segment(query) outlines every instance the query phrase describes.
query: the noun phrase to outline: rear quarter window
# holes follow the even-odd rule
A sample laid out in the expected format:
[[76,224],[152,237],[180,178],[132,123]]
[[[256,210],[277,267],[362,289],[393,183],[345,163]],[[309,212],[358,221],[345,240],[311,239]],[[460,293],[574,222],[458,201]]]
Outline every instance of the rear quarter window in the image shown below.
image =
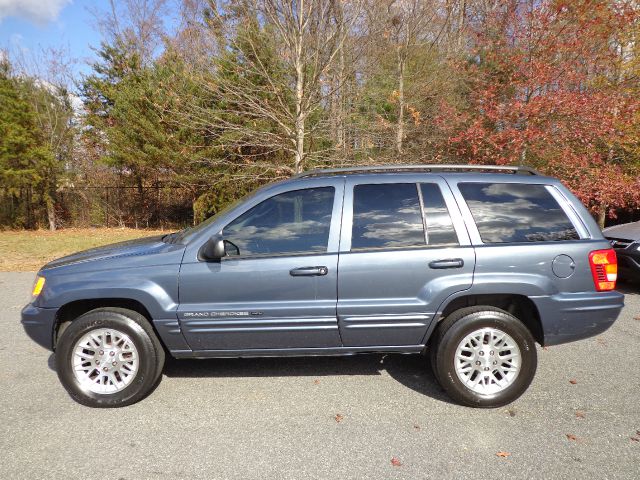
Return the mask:
[[484,243],[540,242],[575,240],[580,238],[574,226],[556,200],[544,185],[513,183],[477,183],[459,183],[458,187],[470,210],[478,229],[481,238]]

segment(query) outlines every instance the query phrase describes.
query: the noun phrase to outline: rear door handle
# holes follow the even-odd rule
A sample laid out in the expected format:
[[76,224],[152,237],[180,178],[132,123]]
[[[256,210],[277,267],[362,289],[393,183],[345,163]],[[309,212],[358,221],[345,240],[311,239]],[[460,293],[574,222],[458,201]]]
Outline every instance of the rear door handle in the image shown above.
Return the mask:
[[463,259],[457,258],[453,259],[444,259],[431,261],[428,266],[433,269],[440,269],[459,268],[463,267],[464,263]]
[[322,276],[327,275],[329,269],[325,266],[312,266],[308,267],[303,267],[297,268],[290,270],[290,276]]

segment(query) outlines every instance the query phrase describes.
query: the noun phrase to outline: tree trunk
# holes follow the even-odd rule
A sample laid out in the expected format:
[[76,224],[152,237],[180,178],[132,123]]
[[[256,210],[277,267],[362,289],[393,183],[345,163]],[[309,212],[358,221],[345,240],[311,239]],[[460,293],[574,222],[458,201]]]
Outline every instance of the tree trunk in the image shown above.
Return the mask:
[[305,123],[302,111],[303,85],[303,73],[302,68],[296,68],[298,79],[296,83],[296,98],[295,141],[295,162],[294,169],[295,173],[301,173],[303,169],[304,151]]
[[33,195],[32,190],[33,186],[29,186],[26,191],[27,195],[27,223],[26,221],[27,228],[31,229],[35,226],[33,210],[33,205],[32,201]]
[[597,221],[598,225],[602,230],[605,226],[606,217],[607,209],[607,205],[603,203],[598,205],[597,216]]
[[46,202],[46,206],[48,222],[50,231],[56,231],[56,223],[55,206],[53,201],[54,200],[47,196]]
[[[345,64],[344,46],[340,47],[338,66],[338,84],[336,93],[337,107],[337,146],[342,147],[343,153],[345,150],[345,131],[344,108],[344,100],[345,96],[344,92],[345,80],[344,76]],[[344,22],[341,10],[340,11],[340,32],[339,34],[341,38],[344,34]],[[338,8],[341,9],[341,5],[337,1]]]
[[136,213],[135,224],[135,228],[138,229],[138,219],[145,209],[144,191],[142,175],[138,174],[136,176],[136,185],[138,193],[138,210]]
[[519,162],[519,166],[524,166],[526,165],[527,155],[527,149],[526,145],[525,145],[522,150],[520,155]]
[[459,52],[462,49],[465,36],[464,37],[464,33],[466,14],[466,0],[461,0],[460,2],[458,15],[457,28],[457,45]]
[[[344,46],[339,46],[338,61],[336,68],[333,72],[331,83],[332,94],[330,100],[330,116],[331,134],[336,150],[340,149],[344,152],[345,148],[344,107],[344,75],[345,63]],[[335,18],[338,30],[338,35],[341,39],[344,34],[344,21],[342,13],[342,6],[339,2],[335,2]]]
[[404,101],[404,85],[405,65],[405,61],[399,47],[398,52],[397,78],[398,84],[398,98],[399,108],[396,132],[396,152],[399,154],[403,154],[404,124],[404,110],[405,106]]
[[[295,62],[296,76],[295,101],[295,156],[294,173],[301,173],[303,169],[304,153],[305,118],[303,110],[304,90],[304,79],[303,50],[303,25],[304,19],[302,13],[299,14],[296,49],[296,58]],[[303,5],[300,5],[300,12],[304,11]]]
[[337,74],[334,74],[331,87],[334,91],[330,99],[330,116],[329,120],[331,137],[333,141],[336,148],[339,147],[338,138],[339,137],[338,130],[339,129],[338,122],[338,102],[339,94],[337,84]]
[[339,57],[337,74],[335,74],[332,87],[334,90],[331,100],[331,107],[330,105],[331,116],[330,120],[331,124],[331,132],[336,149],[345,150],[345,133],[344,110],[344,83],[344,55],[342,49]]

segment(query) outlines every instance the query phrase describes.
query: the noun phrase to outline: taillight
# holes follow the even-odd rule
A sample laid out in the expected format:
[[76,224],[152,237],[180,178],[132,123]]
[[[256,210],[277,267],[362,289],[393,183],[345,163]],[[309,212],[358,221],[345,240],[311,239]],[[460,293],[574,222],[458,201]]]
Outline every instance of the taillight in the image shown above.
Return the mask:
[[589,261],[596,290],[599,291],[607,291],[615,289],[617,277],[617,257],[615,252],[612,248],[605,250],[598,250],[590,252],[589,257]]

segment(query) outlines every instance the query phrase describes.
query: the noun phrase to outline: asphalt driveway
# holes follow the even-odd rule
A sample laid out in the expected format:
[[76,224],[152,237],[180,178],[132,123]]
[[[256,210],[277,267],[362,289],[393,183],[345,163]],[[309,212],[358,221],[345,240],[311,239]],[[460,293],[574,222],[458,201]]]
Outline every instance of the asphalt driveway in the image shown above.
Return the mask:
[[533,384],[525,395],[508,407],[494,410],[476,410],[451,404],[436,383],[424,358],[418,356],[368,355],[345,358],[269,359],[170,361],[158,389],[142,403],[116,410],[93,410],[72,402],[58,382],[53,366],[53,355],[28,340],[19,323],[19,311],[28,298],[33,273],[0,273],[0,400],[0,478],[206,479],[219,478],[335,479],[450,478],[496,479],[503,478],[603,478],[640,479],[640,290],[625,286],[626,306],[620,320],[602,336],[571,344],[539,350],[539,369]]

